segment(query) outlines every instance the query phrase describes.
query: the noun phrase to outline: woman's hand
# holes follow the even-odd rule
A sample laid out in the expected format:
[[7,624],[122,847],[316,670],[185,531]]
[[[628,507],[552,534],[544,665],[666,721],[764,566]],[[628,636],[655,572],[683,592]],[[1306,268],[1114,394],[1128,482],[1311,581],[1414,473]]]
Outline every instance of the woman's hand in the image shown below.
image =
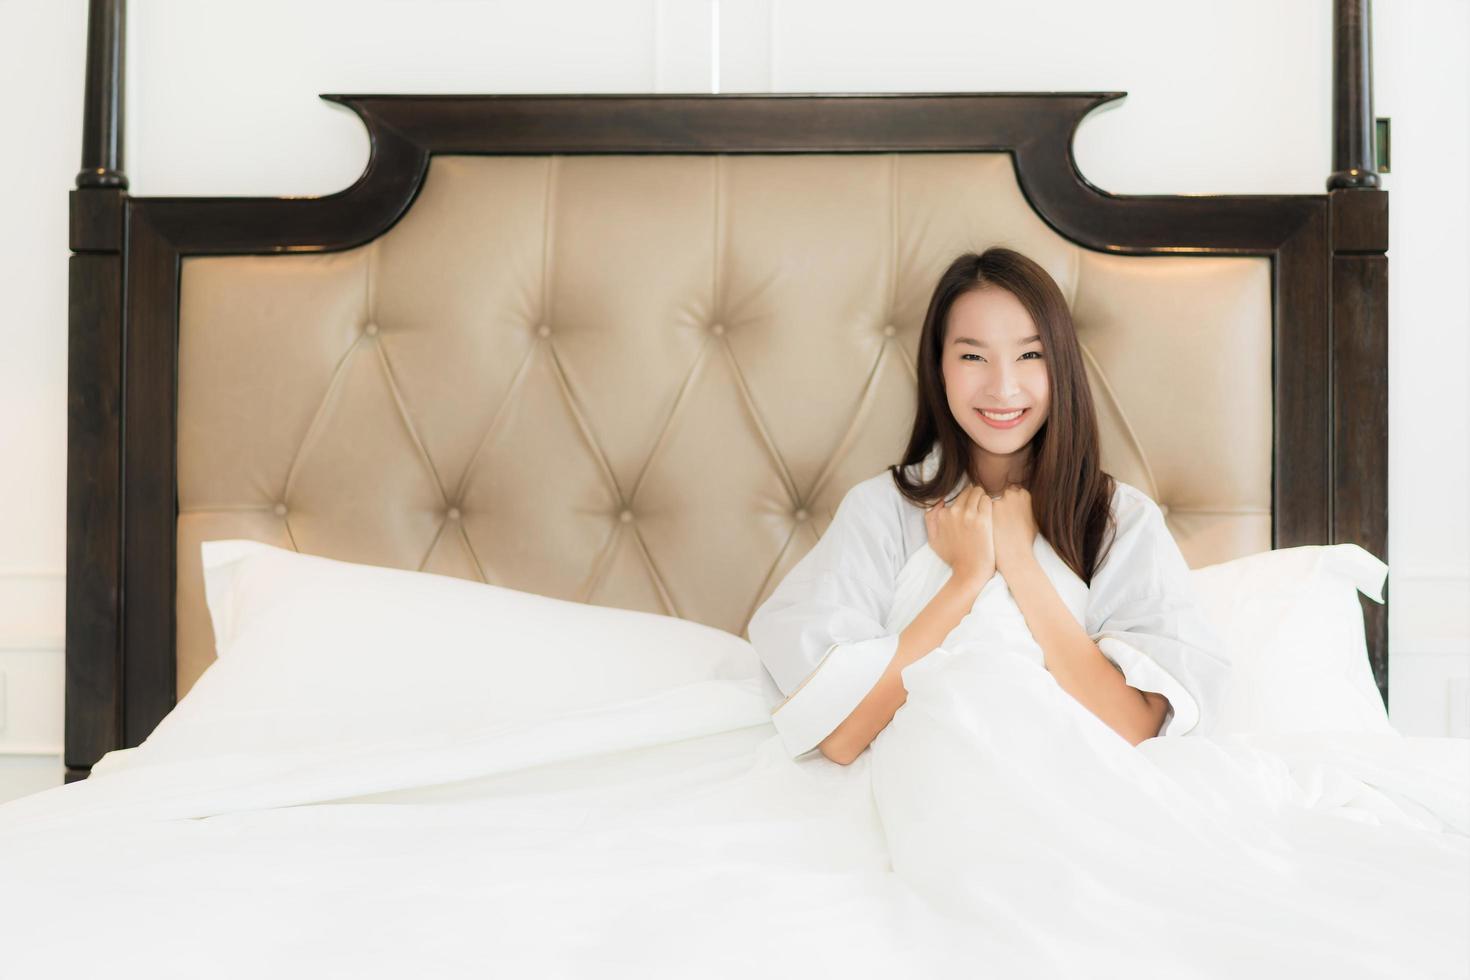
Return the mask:
[[989,581],[996,571],[996,557],[992,527],[992,501],[982,487],[972,485],[964,490],[950,503],[940,502],[925,511],[925,523],[930,546],[951,568],[954,576],[968,578],[981,585]]
[[1033,551],[1037,528],[1029,491],[1019,485],[1010,485],[993,504],[992,514],[996,567],[1003,575],[1010,568],[1035,557]]

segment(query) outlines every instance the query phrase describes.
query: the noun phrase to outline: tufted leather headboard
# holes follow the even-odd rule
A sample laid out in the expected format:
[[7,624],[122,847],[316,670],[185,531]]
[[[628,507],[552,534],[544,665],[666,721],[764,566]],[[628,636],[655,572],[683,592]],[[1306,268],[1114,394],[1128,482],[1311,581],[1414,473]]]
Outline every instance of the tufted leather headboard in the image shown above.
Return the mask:
[[1105,469],[1155,497],[1191,564],[1213,563],[1271,547],[1271,266],[1267,258],[1107,256],[1069,242],[1043,223],[1023,197],[1008,153],[879,155],[435,157],[414,207],[384,236],[347,251],[317,255],[185,258],[181,277],[178,475],[178,692],[181,696],[215,656],[198,561],[201,540],[244,536],[335,558],[449,574],[554,596],[691,618],[738,634],[778,580],[817,540],[848,487],[899,461],[915,413],[914,350],[933,283],[956,253],[1004,243],[1036,258],[1057,280],[1073,309],[1101,415]]
[[[1087,184],[1073,164],[1070,142],[1081,117],[1119,94],[1023,95],[787,96],[331,96],[365,120],[373,145],[367,170],[350,189],[321,199],[133,198],[117,190],[115,223],[99,189],[73,233],[82,283],[126,280],[120,301],[73,286],[72,453],[68,603],[68,767],[79,774],[107,749],[139,743],[214,658],[198,560],[201,540],[244,536],[329,557],[453,575],[580,601],[668,613],[742,634],[753,611],[821,535],[847,488],[899,461],[914,413],[914,347],[936,277],[957,253],[1003,243],[1036,258],[1060,284],[1074,314],[1099,412],[1105,469],[1156,499],[1191,566],[1276,547],[1353,539],[1384,555],[1387,503],[1360,468],[1377,466],[1382,417],[1346,391],[1387,371],[1375,333],[1332,332],[1338,264],[1375,240],[1386,214],[1375,191],[1283,196],[1116,196]],[[1386,619],[1369,620],[1375,673],[1386,684]],[[124,341],[75,331],[87,317],[120,319]]]

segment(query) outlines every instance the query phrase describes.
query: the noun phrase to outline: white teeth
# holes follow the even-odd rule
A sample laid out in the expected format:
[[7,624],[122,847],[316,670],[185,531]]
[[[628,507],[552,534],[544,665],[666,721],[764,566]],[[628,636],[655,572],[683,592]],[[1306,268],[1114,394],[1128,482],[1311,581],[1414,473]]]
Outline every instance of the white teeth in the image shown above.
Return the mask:
[[1000,414],[989,412],[984,410],[980,410],[983,415],[988,418],[997,421],[1008,421],[1018,418],[1024,410],[1017,410],[1012,412]]

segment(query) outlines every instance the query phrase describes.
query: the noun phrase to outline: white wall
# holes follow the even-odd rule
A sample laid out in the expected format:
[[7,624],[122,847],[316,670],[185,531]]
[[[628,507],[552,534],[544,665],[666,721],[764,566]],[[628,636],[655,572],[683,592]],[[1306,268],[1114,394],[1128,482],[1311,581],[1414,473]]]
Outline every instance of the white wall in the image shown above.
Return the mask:
[[[350,185],[367,160],[366,134],[350,112],[315,98],[321,92],[809,92],[1122,90],[1130,96],[1084,121],[1077,138],[1078,165],[1093,184],[1118,193],[1321,193],[1331,165],[1331,0],[1239,0],[1234,4],[1146,0],[1102,4],[1073,0],[1036,4],[916,0],[903,5],[829,0],[312,0],[132,0],[129,13],[126,168],[134,195],[320,195]],[[1465,380],[1470,364],[1466,177],[1470,121],[1470,8],[1464,0],[1380,0],[1375,10],[1376,111],[1394,119],[1391,213],[1390,465],[1391,717],[1406,734],[1468,734],[1465,685],[1470,673],[1470,429]],[[79,166],[86,4],[81,0],[0,0],[0,109],[12,135],[0,166],[11,221],[0,234],[5,303],[0,336],[0,439],[0,800],[60,781],[65,521],[67,191]]]
[[1381,0],[1375,12],[1376,114],[1393,118],[1392,173],[1384,178],[1390,191],[1389,486],[1390,522],[1390,717],[1400,730],[1410,735],[1470,734],[1470,495],[1470,408],[1466,380],[1470,372],[1470,196],[1465,185],[1470,174],[1470,4],[1462,0]]

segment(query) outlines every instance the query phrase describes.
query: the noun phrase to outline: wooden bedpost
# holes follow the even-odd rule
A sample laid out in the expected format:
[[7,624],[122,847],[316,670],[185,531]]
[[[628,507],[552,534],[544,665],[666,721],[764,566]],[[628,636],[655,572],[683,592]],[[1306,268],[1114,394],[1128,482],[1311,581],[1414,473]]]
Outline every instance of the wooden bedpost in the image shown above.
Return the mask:
[[1371,0],[1334,0],[1333,119],[1333,172],[1326,183],[1329,191],[1344,188],[1378,188],[1380,183],[1375,157],[1375,132],[1372,103],[1371,28]]
[[[1330,367],[1333,429],[1331,541],[1354,542],[1388,561],[1388,264],[1388,196],[1376,171],[1371,54],[1371,0],[1334,0],[1334,67],[1333,172],[1328,179],[1331,262],[1330,316],[1332,341]],[[1361,597],[1372,671],[1386,707],[1388,700],[1388,608]]]
[[86,776],[96,759],[122,744],[121,632],[121,519],[120,444],[124,210],[128,184],[123,168],[125,0],[90,0],[81,167],[70,195],[68,469],[65,632],[66,660],[64,761],[67,782]]

